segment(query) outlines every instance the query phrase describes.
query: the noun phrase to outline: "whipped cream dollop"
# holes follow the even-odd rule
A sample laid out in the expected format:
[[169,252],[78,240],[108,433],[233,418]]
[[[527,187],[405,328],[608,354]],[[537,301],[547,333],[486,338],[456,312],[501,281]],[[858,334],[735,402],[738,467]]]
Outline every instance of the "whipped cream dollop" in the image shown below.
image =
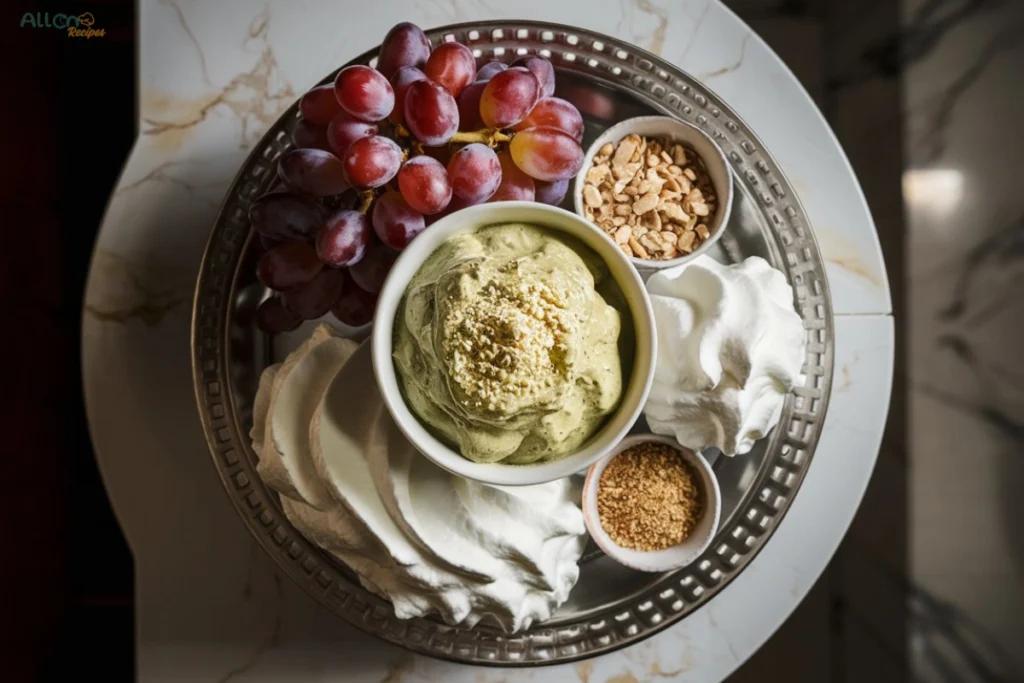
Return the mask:
[[448,623],[471,626],[487,616],[509,633],[550,617],[575,584],[586,535],[577,486],[567,479],[534,486],[498,487],[467,480],[442,470],[416,451],[392,421],[376,386],[368,347],[340,337],[328,325],[322,325],[282,363],[268,367],[262,374],[254,408],[252,442],[259,459],[258,472],[266,484],[279,492],[284,514],[301,533],[352,569],[366,588],[391,601],[399,619],[437,613]]
[[801,317],[794,309],[792,289],[784,275],[759,257],[750,257],[738,264],[724,265],[704,255],[687,264],[655,273],[647,282],[657,329],[658,349],[654,382],[643,412],[653,432],[675,436],[681,445],[697,450],[715,446],[728,456],[746,453],[778,423],[784,399],[798,378],[804,358],[805,336]]

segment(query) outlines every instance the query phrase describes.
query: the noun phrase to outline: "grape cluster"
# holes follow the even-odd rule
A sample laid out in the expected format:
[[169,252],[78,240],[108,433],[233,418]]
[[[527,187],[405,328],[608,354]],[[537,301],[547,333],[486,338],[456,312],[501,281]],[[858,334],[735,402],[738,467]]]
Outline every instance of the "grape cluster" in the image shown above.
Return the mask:
[[569,181],[582,167],[583,118],[572,104],[555,96],[555,71],[545,58],[526,56],[507,64],[497,61],[478,64],[469,47],[453,41],[433,47],[422,30],[409,22],[393,26],[382,43],[375,68],[356,64],[340,71],[333,84],[314,87],[299,100],[301,117],[291,137],[295,147],[281,158],[277,172],[282,185],[253,202],[249,215],[265,249],[256,267],[259,281],[281,295],[267,299],[257,311],[257,325],[271,333],[289,330],[331,312],[345,324],[359,326],[371,321],[378,293],[398,252],[431,223],[461,208],[485,202],[520,200],[557,204],[565,197]]

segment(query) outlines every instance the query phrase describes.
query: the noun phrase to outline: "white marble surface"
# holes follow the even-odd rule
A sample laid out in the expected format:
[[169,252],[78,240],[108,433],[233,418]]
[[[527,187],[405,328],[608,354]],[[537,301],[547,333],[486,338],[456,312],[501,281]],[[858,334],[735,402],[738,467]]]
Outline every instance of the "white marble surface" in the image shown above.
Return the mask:
[[[359,680],[415,681],[579,680],[621,683],[657,678],[720,681],[765,641],[808,590],[832,554],[856,509],[876,456],[889,395],[893,346],[888,289],[874,231],[859,189],[834,138],[802,89],[762,41],[718,3],[704,0],[578,3],[522,0],[507,9],[488,2],[436,2],[416,7],[394,0],[356,5],[338,2],[168,2],[145,0],[141,3],[141,133],[104,220],[88,286],[83,334],[84,380],[91,428],[104,479],[136,560],[138,660],[140,680]],[[784,522],[750,567],[710,604],[671,629],[640,645],[575,666],[511,672],[452,665],[410,655],[366,636],[322,610],[278,572],[238,520],[211,466],[194,407],[188,349],[191,288],[213,216],[239,165],[265,128],[304,90],[336,66],[375,44],[393,22],[406,18],[426,27],[478,18],[516,16],[575,24],[620,37],[660,54],[710,83],[760,135],[799,191],[826,255],[837,320],[835,389],[819,449],[804,484]]]

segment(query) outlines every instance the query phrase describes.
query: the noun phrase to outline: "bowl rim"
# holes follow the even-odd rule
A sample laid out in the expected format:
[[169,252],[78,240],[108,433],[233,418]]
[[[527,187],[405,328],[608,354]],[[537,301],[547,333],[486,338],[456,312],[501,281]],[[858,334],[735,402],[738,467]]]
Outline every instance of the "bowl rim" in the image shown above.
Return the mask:
[[[609,558],[631,569],[647,572],[665,572],[683,568],[698,560],[711,544],[718,532],[721,520],[722,496],[718,480],[711,466],[701,453],[681,445],[674,437],[649,433],[626,436],[615,448],[593,464],[587,472],[582,491],[581,507],[588,532],[595,543]],[[642,552],[629,550],[618,546],[603,529],[597,507],[597,490],[602,473],[610,462],[625,450],[644,442],[661,443],[673,447],[696,469],[701,481],[707,505],[704,514],[712,514],[710,526],[703,530],[703,538],[698,546],[671,562],[659,562],[660,559],[670,558],[679,545],[659,551]],[[651,559],[650,563],[644,564],[631,560],[630,556],[638,553]],[[692,535],[683,541],[691,540]]]
[[[575,177],[573,187],[573,205],[575,211],[585,222],[582,195],[586,174],[593,166],[593,160],[601,146],[608,142],[621,139],[630,134],[639,124],[654,123],[663,124],[667,129],[680,130],[704,139],[716,153],[713,161],[724,173],[726,180],[724,191],[716,185],[719,199],[718,214],[714,218],[719,221],[717,229],[693,252],[673,259],[658,260],[627,257],[639,271],[648,272],[675,267],[692,261],[709,250],[721,237],[727,228],[731,213],[735,189],[734,178],[724,151],[707,132],[689,122],[667,115],[645,115],[625,119],[606,129],[585,151],[583,165]],[[701,155],[707,166],[710,161]],[[671,131],[666,129],[666,134],[671,135]]]
[[[516,201],[470,206],[440,219],[411,242],[396,260],[381,289],[371,335],[371,353],[376,379],[387,409],[404,435],[423,455],[442,468],[462,477],[494,485],[522,486],[549,482],[583,471],[618,445],[639,418],[653,382],[657,341],[650,299],[640,275],[613,241],[598,228],[572,212],[556,207],[529,201]],[[593,243],[587,244],[608,266],[620,289],[633,321],[635,348],[632,371],[619,405],[602,428],[579,450],[553,461],[522,465],[472,462],[435,436],[413,413],[402,394],[397,371],[392,360],[394,322],[407,285],[424,261],[449,237],[490,225],[516,222],[533,223],[551,230],[567,233],[586,243],[585,233],[604,244],[605,254]],[[558,224],[573,223],[581,235],[576,235]],[[549,223],[544,217],[558,218]]]

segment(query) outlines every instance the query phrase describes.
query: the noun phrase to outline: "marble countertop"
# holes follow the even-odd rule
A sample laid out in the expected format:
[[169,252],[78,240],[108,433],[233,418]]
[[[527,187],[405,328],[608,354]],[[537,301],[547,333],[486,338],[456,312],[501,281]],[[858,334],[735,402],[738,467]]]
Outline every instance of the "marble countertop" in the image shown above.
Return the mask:
[[[140,134],[108,209],[94,255],[85,302],[83,365],[89,420],[102,474],[136,561],[136,625],[140,681],[212,680],[479,681],[519,680],[629,683],[661,677],[720,682],[771,635],[808,591],[834,552],[856,509],[874,465],[887,409],[893,362],[893,323],[885,271],[870,214],[851,168],[819,111],[782,62],[730,11],[714,0],[520,1],[506,8],[488,0],[436,0],[417,5],[393,0],[371,2],[142,0],[140,7]],[[394,22],[407,19],[426,27],[476,19],[520,17],[572,24],[625,39],[674,62],[715,89],[757,132],[798,190],[825,256],[836,317],[836,377],[823,435],[802,489],[772,539],[746,570],[706,606],[672,628],[631,648],[579,664],[515,671],[462,666],[414,656],[368,636],[331,615],[279,573],[236,516],[212,467],[194,405],[188,346],[192,287],[212,220],[237,169],[264,131],[301,93],[339,65],[376,44]]]

